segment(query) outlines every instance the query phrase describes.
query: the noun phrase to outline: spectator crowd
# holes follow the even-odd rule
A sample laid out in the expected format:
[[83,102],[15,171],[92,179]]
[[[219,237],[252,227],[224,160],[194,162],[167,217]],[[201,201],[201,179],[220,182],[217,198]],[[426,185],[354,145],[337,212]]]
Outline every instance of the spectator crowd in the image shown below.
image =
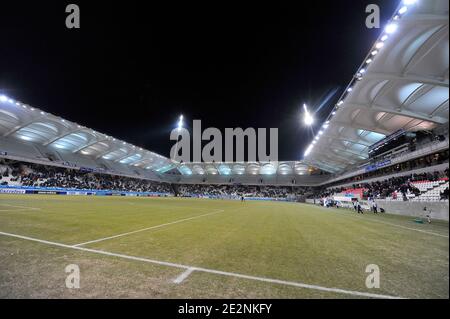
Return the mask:
[[284,186],[265,186],[260,185],[256,186],[252,185],[222,185],[200,184],[184,184],[176,186],[179,196],[196,197],[216,197],[227,198],[252,197],[263,198],[286,199],[294,200],[300,196],[303,196],[307,190],[307,187],[291,186],[288,187]]
[[[324,198],[343,193],[350,188],[363,190],[363,199],[383,199],[396,196],[402,196],[405,201],[410,194],[420,195],[420,190],[415,187],[413,181],[436,181],[449,178],[449,168],[442,172],[423,173],[377,180],[369,183],[356,183],[349,187],[337,187],[330,189],[293,186],[248,185],[234,184],[221,185],[205,184],[173,184],[136,178],[127,177],[95,172],[87,172],[75,169],[41,165],[0,159],[0,185],[42,187],[93,190],[128,191],[132,192],[159,193],[171,194],[182,197],[197,197],[232,198],[251,197],[281,199],[296,201],[307,197],[314,198]],[[441,199],[448,199],[449,192],[447,187],[440,194]]]
[[11,161],[4,161],[0,163],[0,172],[2,177],[0,184],[5,185],[11,184],[25,186],[62,188],[77,189],[100,190],[123,191],[143,192],[164,193],[174,193],[170,183],[157,182],[148,180],[106,174],[80,171],[81,170],[63,168],[57,167]]
[[[449,168],[442,172],[437,171],[428,173],[414,174],[403,176],[395,177],[383,180],[380,180],[368,183],[362,183],[354,184],[350,187],[338,187],[326,190],[314,195],[320,197],[327,197],[344,192],[349,189],[364,189],[363,198],[368,199],[372,198],[383,199],[390,197],[395,197],[400,193],[404,200],[407,200],[407,195],[412,194],[416,196],[420,195],[420,190],[412,182],[425,181],[436,181],[449,178]],[[441,192],[441,199],[448,199],[448,189]]]

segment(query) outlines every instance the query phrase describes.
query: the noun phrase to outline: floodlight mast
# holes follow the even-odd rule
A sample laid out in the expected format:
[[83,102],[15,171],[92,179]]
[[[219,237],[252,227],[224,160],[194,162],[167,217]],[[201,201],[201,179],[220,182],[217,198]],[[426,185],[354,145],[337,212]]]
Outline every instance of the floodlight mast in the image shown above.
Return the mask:
[[313,117],[308,110],[307,105],[305,104],[303,104],[304,111],[303,120],[305,125],[310,126],[314,123],[314,119]]
[[180,115],[178,123],[178,130],[179,130],[183,128],[183,115]]

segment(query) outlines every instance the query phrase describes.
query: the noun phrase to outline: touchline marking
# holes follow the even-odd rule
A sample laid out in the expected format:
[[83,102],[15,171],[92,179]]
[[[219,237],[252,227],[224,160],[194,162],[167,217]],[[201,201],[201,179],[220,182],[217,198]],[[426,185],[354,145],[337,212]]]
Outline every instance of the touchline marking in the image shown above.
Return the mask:
[[19,212],[30,211],[30,209],[0,209],[0,212]]
[[196,268],[192,267],[190,268],[189,268],[181,274],[176,278],[173,281],[173,283],[178,284],[182,283],[192,272],[196,270]]
[[393,226],[393,227],[397,227],[405,229],[411,230],[428,234],[436,236],[444,237],[445,238],[450,238],[448,237],[450,236],[441,234],[428,231],[417,229],[395,224],[394,223],[384,222],[386,221],[372,220],[375,222]]
[[[342,216],[344,216],[356,219],[367,221],[371,221],[388,225],[395,227],[401,228],[414,231],[425,233],[431,235],[447,238],[449,238],[449,236],[433,232],[422,230],[416,228],[412,228],[400,225],[393,223],[377,220],[376,220],[372,218],[366,218],[357,216],[349,215],[342,215],[342,213],[338,213]],[[323,211],[328,211],[326,212],[332,211],[336,213],[338,211],[334,209],[330,210],[327,209],[323,209]]]
[[365,297],[387,299],[406,299],[402,297],[371,293],[333,288],[326,287],[301,283],[268,278],[241,274],[210,269],[174,263],[149,259],[104,251],[100,250],[92,249],[43,240],[39,239],[15,234],[4,232],[0,232],[1,235],[32,241],[54,246],[77,250],[87,252],[116,257],[131,260],[138,261],[160,265],[189,270],[203,272],[232,277],[277,284],[315,290]]
[[116,238],[125,236],[149,230],[163,227],[183,222],[190,220],[219,213],[224,212],[224,210],[217,210],[212,212],[205,214],[195,216],[178,220],[171,222],[154,226],[149,227],[133,231],[111,236],[98,239],[85,242],[73,245],[75,247],[81,246],[89,244],[103,241]]

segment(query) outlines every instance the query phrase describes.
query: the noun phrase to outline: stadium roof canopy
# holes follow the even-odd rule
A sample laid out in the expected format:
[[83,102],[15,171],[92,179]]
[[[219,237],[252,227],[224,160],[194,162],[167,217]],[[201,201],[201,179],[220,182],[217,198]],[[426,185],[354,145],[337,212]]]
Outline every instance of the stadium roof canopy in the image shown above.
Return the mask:
[[188,176],[193,175],[306,175],[310,173],[310,167],[302,162],[289,161],[291,162],[256,162],[234,163],[184,163],[179,165],[178,169],[182,175]]
[[449,114],[449,37],[448,0],[436,0],[416,1],[403,1],[365,59],[329,117],[305,152],[305,162],[332,173],[337,173],[368,158],[368,147],[401,129],[408,131],[429,130],[443,124],[448,124]]
[[164,173],[177,168],[180,173],[185,176],[200,175],[308,175],[309,166],[301,162],[278,162],[262,163],[258,162],[246,163],[176,163],[165,157],[96,131],[12,99],[0,94],[0,138],[13,139],[19,143],[32,143],[61,152],[69,152],[76,156],[84,156],[95,159],[101,159],[150,170],[160,173]]
[[167,172],[176,168],[183,175],[308,175],[310,165],[332,173],[338,173],[368,158],[368,147],[400,129],[411,131],[432,129],[439,125],[448,123],[449,75],[448,0],[406,0],[398,8],[388,27],[381,34],[338,103],[305,153],[305,160],[297,162],[243,163],[175,163],[168,158],[51,114],[0,94],[0,138],[13,139],[22,143],[31,143],[80,156],[111,161],[160,173]]
[[27,105],[0,94],[0,138],[13,138],[22,143],[36,143],[42,146],[64,152],[68,152],[78,155],[99,159],[99,158],[158,172],[164,172],[173,168],[173,163],[168,159],[160,155],[119,140],[115,138],[61,118],[31,106]]

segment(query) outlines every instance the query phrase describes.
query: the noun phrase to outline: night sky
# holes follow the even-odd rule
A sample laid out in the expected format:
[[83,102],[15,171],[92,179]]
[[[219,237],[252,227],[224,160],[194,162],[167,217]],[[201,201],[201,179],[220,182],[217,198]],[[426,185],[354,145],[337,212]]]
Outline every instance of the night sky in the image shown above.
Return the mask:
[[[299,160],[314,134],[300,123],[301,105],[305,102],[314,109],[323,104],[315,117],[325,119],[381,31],[365,27],[365,7],[372,3],[380,4],[382,21],[389,19],[400,1],[386,0],[292,1],[281,4],[256,2],[243,6],[242,2],[218,1],[199,2],[189,1],[182,3],[164,1],[165,5],[125,1],[120,2],[74,1],[68,2],[62,1],[2,3],[0,11],[0,92],[23,102],[107,134],[167,156],[173,142],[169,140],[170,131],[175,127],[179,114],[183,114],[186,120],[201,119],[204,128],[212,126],[222,130],[226,127],[279,127],[279,160]],[[77,3],[81,10],[81,29],[66,29],[65,24],[65,6],[70,3]]]

